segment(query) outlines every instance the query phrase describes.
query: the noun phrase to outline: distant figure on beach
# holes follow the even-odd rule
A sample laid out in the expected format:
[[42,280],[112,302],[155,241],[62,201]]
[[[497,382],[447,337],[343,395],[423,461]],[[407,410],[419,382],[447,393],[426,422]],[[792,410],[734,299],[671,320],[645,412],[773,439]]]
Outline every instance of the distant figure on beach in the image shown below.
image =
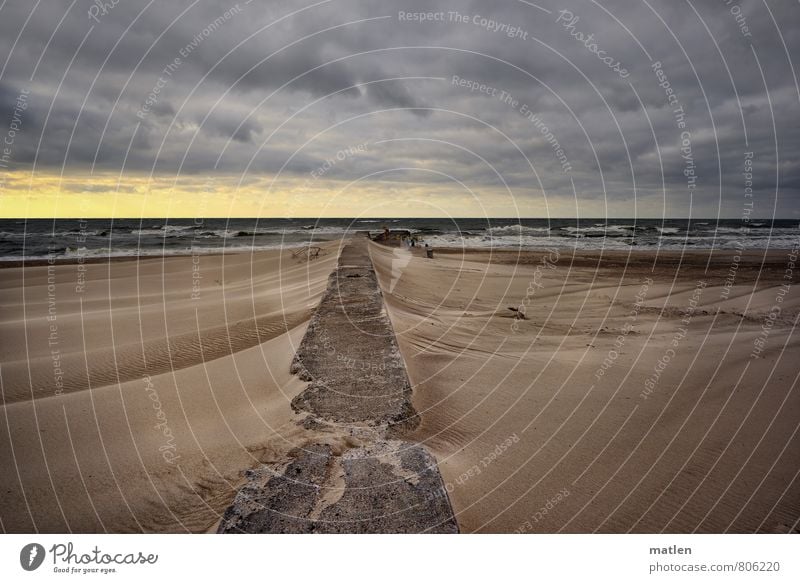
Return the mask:
[[415,248],[417,241],[416,237],[412,236],[410,239],[410,246]]
[[433,250],[426,242],[425,246],[426,256],[428,258],[433,259]]

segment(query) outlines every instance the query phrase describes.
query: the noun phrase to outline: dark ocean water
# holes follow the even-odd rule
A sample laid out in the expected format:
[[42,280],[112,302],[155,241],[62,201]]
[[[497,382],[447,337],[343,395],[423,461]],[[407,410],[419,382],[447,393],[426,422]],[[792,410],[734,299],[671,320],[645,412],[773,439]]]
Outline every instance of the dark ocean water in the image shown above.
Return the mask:
[[269,249],[337,239],[346,233],[360,230],[407,229],[415,233],[420,241],[436,247],[488,247],[511,248],[572,247],[582,249],[602,249],[659,248],[672,250],[689,249],[789,249],[798,240],[800,229],[797,220],[753,220],[747,225],[740,220],[686,219],[454,219],[243,219],[117,220],[93,219],[89,220],[0,220],[0,260],[11,260],[45,258],[51,254],[58,257],[149,256]]

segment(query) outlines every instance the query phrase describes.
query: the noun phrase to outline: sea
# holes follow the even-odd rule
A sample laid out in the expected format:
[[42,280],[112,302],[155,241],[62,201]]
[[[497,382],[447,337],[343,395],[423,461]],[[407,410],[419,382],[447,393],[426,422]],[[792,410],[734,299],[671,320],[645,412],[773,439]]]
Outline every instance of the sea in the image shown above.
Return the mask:
[[356,231],[381,232],[384,228],[411,231],[422,245],[437,247],[523,248],[558,248],[626,250],[631,249],[790,249],[797,245],[800,234],[800,223],[796,220],[752,220],[748,223],[729,219],[446,219],[433,218],[297,219],[116,219],[0,220],[0,261],[31,259],[177,255],[251,251],[295,247],[338,239]]

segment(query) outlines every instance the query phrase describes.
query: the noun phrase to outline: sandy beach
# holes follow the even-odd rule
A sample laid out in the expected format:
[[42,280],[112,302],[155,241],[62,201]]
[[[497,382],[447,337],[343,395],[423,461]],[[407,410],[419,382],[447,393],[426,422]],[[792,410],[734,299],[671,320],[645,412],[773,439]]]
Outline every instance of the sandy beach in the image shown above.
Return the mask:
[[[8,532],[204,532],[213,526],[232,498],[245,469],[281,456],[296,443],[289,441],[295,429],[289,402],[306,385],[288,373],[290,362],[337,257],[335,245],[311,263],[294,259],[289,251],[91,263],[83,273],[76,264],[5,269],[1,281],[2,389],[4,404],[1,420],[0,459],[2,466],[2,528]],[[49,290],[48,277],[56,279]]]
[[[800,296],[795,286],[783,294],[789,252],[733,254],[630,252],[528,253],[479,251],[438,254],[433,262],[414,256],[399,276],[392,276],[390,252],[375,247],[373,254],[387,294],[387,302],[414,388],[414,404],[423,421],[413,437],[427,445],[437,456],[462,532],[796,532],[800,515],[800,440],[797,435],[800,397],[796,388],[798,340],[795,334]],[[526,319],[518,319],[512,308],[525,310]]]
[[[800,509],[797,367],[798,342],[793,333],[800,307],[797,288],[784,285],[789,252],[751,253],[619,253],[544,251],[437,251],[434,260],[372,243],[370,252],[413,389],[412,400],[421,422],[405,439],[422,443],[436,456],[461,532],[796,532]],[[289,404],[307,385],[290,372],[290,364],[338,256],[338,245],[330,242],[316,261],[297,260],[287,251],[3,268],[0,283],[0,355],[3,404],[0,445],[2,529],[6,532],[207,532],[213,529],[250,468],[277,461],[310,438]],[[347,438],[332,436],[338,449],[349,447]]]

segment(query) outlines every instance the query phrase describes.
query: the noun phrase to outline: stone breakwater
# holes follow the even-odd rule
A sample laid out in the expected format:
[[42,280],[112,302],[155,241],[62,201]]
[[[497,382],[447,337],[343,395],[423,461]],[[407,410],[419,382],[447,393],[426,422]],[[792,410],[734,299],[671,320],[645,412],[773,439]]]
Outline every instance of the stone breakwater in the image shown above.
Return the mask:
[[[221,533],[457,533],[458,527],[435,459],[422,445],[403,440],[403,433],[419,424],[411,402],[411,387],[369,254],[369,240],[364,236],[356,236],[343,248],[336,268],[292,363],[292,372],[310,385],[291,402],[301,424],[313,437],[308,445],[292,450],[284,464],[269,464],[246,472],[247,482],[225,514],[217,531]],[[356,437],[359,444],[342,450],[332,447],[324,439],[327,432],[346,432]]]
[[358,237],[342,250],[337,268],[330,276],[327,289],[310,323],[292,364],[292,372],[312,384],[291,403],[295,410],[309,413],[315,418],[334,424],[349,423],[391,429],[398,423],[410,429],[419,422],[411,404],[411,388],[390,321],[384,307],[382,295],[370,257],[367,237]]

